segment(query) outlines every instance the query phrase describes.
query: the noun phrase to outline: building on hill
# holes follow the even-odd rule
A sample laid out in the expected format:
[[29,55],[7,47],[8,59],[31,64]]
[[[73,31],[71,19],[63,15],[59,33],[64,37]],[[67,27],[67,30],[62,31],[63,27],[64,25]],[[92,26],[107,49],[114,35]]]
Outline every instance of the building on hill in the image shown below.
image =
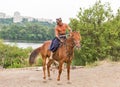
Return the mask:
[[6,16],[6,14],[1,12],[0,13],[0,18],[5,18]]
[[22,18],[23,19],[19,12],[14,12],[13,21],[14,23],[21,22],[22,22]]
[[53,23],[52,19],[48,19],[42,18],[37,18],[38,21],[44,22]]
[[13,23],[18,23],[24,21],[24,19],[29,22],[34,21],[35,20],[39,22],[44,22],[53,23],[55,22],[51,19],[40,18],[36,18],[25,16],[21,16],[20,12],[16,11],[16,13],[15,11],[13,17],[9,16],[2,12],[0,12],[0,18],[6,19],[9,18],[13,18]]

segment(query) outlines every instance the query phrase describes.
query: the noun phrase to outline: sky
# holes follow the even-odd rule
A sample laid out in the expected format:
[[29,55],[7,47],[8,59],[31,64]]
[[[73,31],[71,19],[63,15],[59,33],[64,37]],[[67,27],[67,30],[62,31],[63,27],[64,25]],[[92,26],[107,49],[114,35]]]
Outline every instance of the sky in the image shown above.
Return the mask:
[[[98,0],[0,0],[0,12],[6,13],[6,15],[8,15],[13,16],[15,11],[16,11],[20,12],[21,16],[27,16],[36,18],[40,18],[51,19],[54,21],[57,20],[55,19],[61,17],[64,22],[68,23],[70,18],[75,18],[78,13],[80,8],[84,8],[85,9],[90,7],[94,5],[94,3]],[[117,12],[117,10],[120,6],[119,0],[102,0],[100,1],[104,4],[105,2],[109,2],[111,7],[114,12]]]

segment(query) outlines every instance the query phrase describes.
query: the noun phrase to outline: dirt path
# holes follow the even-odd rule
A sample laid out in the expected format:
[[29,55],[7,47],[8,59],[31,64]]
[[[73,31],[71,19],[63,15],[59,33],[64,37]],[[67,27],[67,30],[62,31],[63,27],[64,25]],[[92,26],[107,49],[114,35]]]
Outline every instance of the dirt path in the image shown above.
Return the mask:
[[57,74],[57,70],[54,71],[56,72],[51,71],[51,76],[52,80],[48,80],[48,78],[45,83],[42,78],[43,76],[43,74],[41,70],[31,69],[30,68],[26,69],[14,69],[0,70],[0,87],[120,87],[120,64],[114,64],[106,63],[108,64],[103,64],[99,66],[92,68],[87,68],[71,69],[71,83],[68,84],[68,82],[66,78],[66,70],[63,71],[61,77],[61,81],[59,85],[57,81],[56,82]]

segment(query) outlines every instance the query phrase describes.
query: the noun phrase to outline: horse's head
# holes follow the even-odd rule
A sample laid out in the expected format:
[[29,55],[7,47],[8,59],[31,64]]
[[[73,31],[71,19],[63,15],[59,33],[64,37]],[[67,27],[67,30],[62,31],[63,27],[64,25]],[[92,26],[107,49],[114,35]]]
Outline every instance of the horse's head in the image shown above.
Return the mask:
[[80,43],[81,39],[81,36],[79,32],[74,31],[70,33],[70,37],[72,38],[75,45],[75,47],[80,48],[81,47]]

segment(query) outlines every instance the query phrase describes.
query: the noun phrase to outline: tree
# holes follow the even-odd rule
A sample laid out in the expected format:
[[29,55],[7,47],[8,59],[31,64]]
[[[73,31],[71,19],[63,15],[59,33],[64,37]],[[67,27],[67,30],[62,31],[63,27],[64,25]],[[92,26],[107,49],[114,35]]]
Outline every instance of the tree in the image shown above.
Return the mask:
[[[85,64],[93,62],[97,60],[101,60],[105,59],[108,55],[106,55],[110,48],[109,44],[108,46],[106,39],[109,37],[107,37],[108,31],[105,29],[109,28],[107,26],[106,28],[104,24],[112,20],[113,20],[113,16],[111,8],[109,3],[102,4],[100,0],[96,2],[93,6],[89,8],[84,10],[81,7],[79,12],[79,14],[78,12],[77,18],[71,18],[70,24],[73,29],[80,31],[82,38],[82,43],[81,41],[82,46],[81,50],[75,52],[75,61],[77,62],[82,61],[82,63],[82,64],[86,65]],[[79,63],[76,64],[80,64],[81,62]]]
[[109,47],[108,54],[111,60],[116,61],[120,60],[120,37],[119,39],[120,35],[120,8],[119,8],[117,13],[114,18],[110,21],[109,21],[106,23],[104,25],[107,32],[106,34],[107,38],[106,37],[107,44]]

